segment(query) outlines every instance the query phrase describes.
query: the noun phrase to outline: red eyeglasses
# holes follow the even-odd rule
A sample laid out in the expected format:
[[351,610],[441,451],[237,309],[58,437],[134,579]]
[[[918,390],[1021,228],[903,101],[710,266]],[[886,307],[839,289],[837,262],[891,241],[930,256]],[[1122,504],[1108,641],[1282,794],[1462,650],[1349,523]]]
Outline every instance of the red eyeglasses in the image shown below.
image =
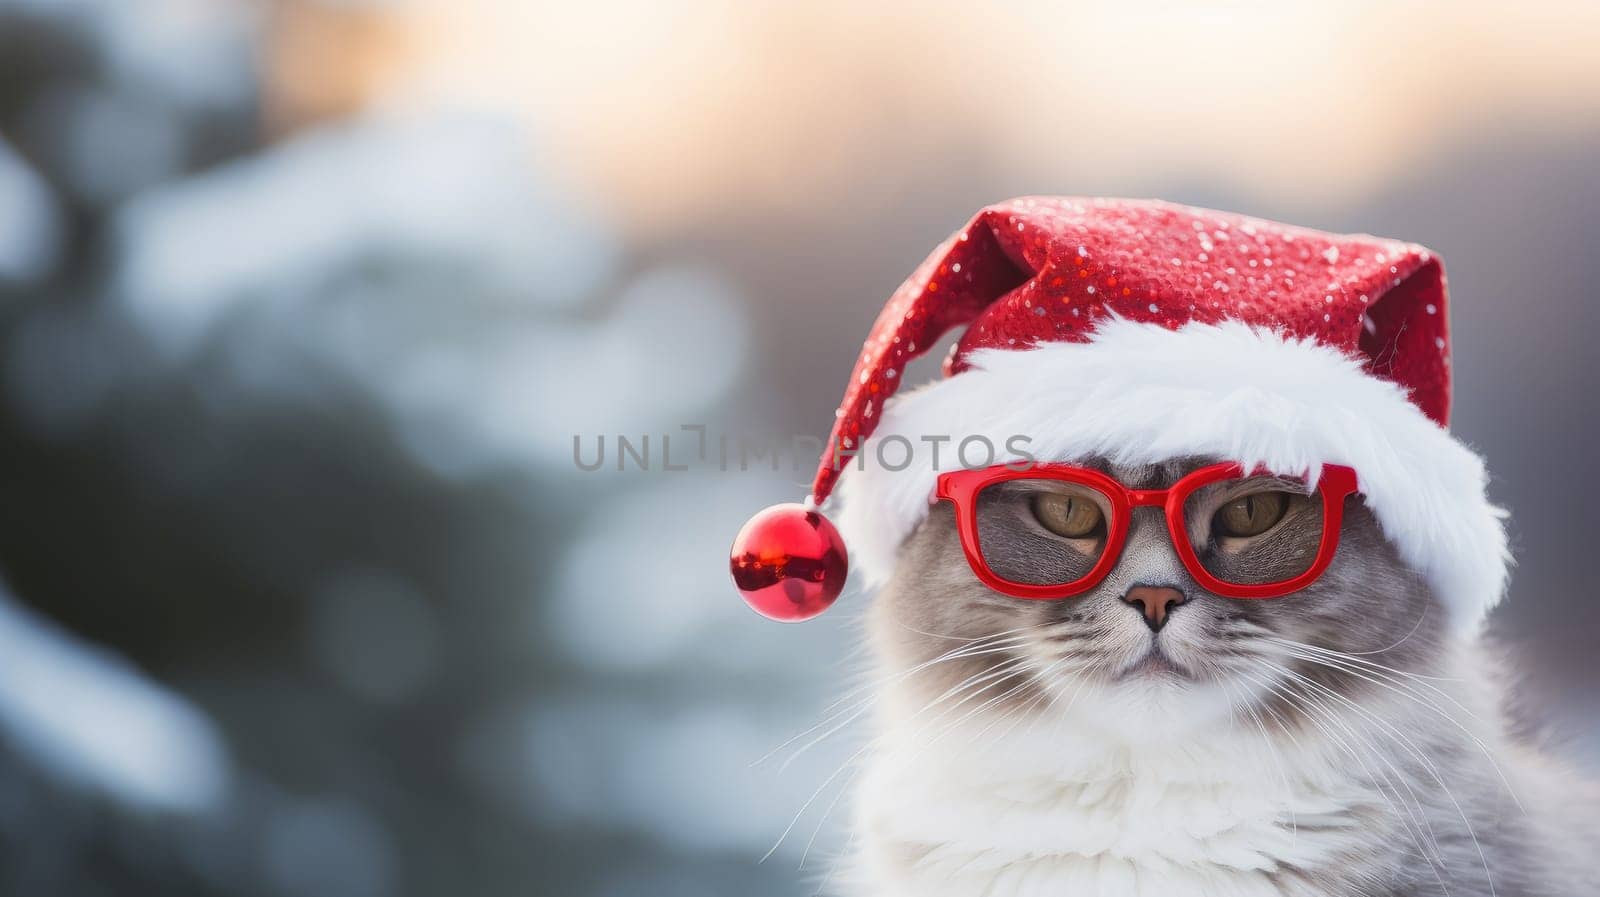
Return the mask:
[[1016,598],[1043,600],[1067,598],[1094,588],[1116,566],[1124,549],[1133,507],[1162,507],[1175,552],[1194,581],[1217,596],[1245,599],[1279,598],[1311,584],[1329,567],[1337,547],[1344,503],[1358,488],[1354,469],[1326,464],[1315,486],[1293,478],[1249,474],[1237,464],[1223,463],[1196,469],[1166,489],[1133,490],[1102,472],[1066,464],[1040,464],[1021,469],[1006,466],[947,472],[938,477],[936,497],[954,503],[962,547],[974,572],[991,589]]

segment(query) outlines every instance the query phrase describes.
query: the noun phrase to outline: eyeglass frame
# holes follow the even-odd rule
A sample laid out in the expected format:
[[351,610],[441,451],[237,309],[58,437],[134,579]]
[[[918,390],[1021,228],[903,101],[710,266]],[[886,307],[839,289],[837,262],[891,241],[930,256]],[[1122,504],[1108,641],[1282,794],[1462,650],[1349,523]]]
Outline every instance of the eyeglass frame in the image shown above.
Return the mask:
[[[1313,583],[1327,570],[1337,550],[1345,500],[1359,491],[1356,470],[1347,466],[1326,464],[1311,492],[1322,495],[1322,531],[1316,559],[1307,570],[1289,579],[1273,583],[1240,584],[1222,581],[1204,568],[1190,541],[1183,505],[1197,490],[1217,482],[1266,473],[1248,474],[1238,463],[1224,462],[1197,468],[1164,489],[1131,489],[1107,473],[1067,463],[1037,463],[1026,466],[1005,465],[945,472],[938,477],[933,498],[954,505],[959,536],[968,564],[985,586],[1008,596],[1030,600],[1058,600],[1079,595],[1098,586],[1120,561],[1134,507],[1161,507],[1176,554],[1191,577],[1200,587],[1221,597],[1252,600],[1284,597]],[[986,487],[1021,479],[1042,479],[1075,484],[1096,490],[1112,507],[1106,523],[1106,544],[1092,570],[1070,583],[1045,585],[1013,582],[994,572],[982,555],[978,526],[978,497]]]

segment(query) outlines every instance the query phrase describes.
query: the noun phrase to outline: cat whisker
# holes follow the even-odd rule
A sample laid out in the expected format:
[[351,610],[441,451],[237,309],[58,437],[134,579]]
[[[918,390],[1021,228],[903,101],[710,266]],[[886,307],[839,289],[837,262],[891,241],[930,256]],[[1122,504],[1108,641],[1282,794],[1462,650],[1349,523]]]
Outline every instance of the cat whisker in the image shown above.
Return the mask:
[[869,741],[853,753],[823,781],[807,800],[803,803],[793,818],[766,853],[758,860],[758,864],[764,863],[775,854],[807,810],[833,781],[871,748],[873,742]]
[[[1439,704],[1419,691],[1417,686],[1403,678],[1403,674],[1360,666],[1338,657],[1324,654],[1320,655],[1285,646],[1288,655],[1299,660],[1349,675],[1417,702],[1460,726]],[[1479,716],[1453,696],[1424,682],[1423,686],[1475,720],[1482,720]],[[1463,729],[1463,733],[1472,736],[1472,732]]]
[[[1010,651],[1027,640],[1027,636],[1015,636],[1011,638],[999,638],[1000,633],[978,643],[956,649],[897,673],[871,681],[855,688],[823,709],[824,718],[814,725],[786,740],[752,763],[752,767],[761,765],[786,748],[820,729],[830,726],[843,717],[843,722],[819,739],[823,740],[853,722],[876,700],[878,690],[904,680],[941,663]],[[851,703],[836,712],[831,711],[863,692],[869,692],[865,697]],[[785,761],[785,766],[806,749],[802,748]]]
[[[1042,679],[1066,663],[1070,659],[1064,655],[1035,673],[1028,673],[1023,683],[1001,697],[1002,699],[1020,688],[1030,685],[1034,686],[1039,693],[1029,699],[1027,703],[1016,708],[1007,714],[992,722],[974,736],[973,743],[977,742],[998,723],[1010,717],[1022,718],[1019,714],[1024,713],[1026,708],[1034,705],[1047,690],[1047,686]],[[1014,723],[1002,734],[1008,734],[1015,727]]]
[[952,649],[938,656],[909,668],[879,679],[862,684],[823,709],[824,714],[833,709],[861,691],[878,688],[910,676],[924,669],[949,660],[969,656],[971,652],[991,647],[1024,643],[1029,637],[1026,633],[1035,627],[1019,627],[1019,628],[996,633],[976,640],[970,644]]
[[[1393,787],[1395,783],[1384,770],[1369,767],[1362,752],[1358,751],[1332,728],[1335,723],[1352,739],[1356,740],[1371,753],[1380,759],[1386,758],[1350,727],[1330,708],[1314,696],[1295,690],[1296,682],[1283,682],[1269,671],[1262,679],[1242,672],[1241,677],[1254,682],[1283,699],[1287,705],[1299,711],[1307,721],[1317,729],[1319,733],[1358,762],[1376,784],[1379,779]],[[1421,823],[1412,810],[1412,802],[1405,800],[1396,789],[1392,797],[1380,787],[1380,791],[1397,815],[1402,811],[1393,801],[1399,799],[1413,823]],[[1400,773],[1389,764],[1395,773]]]
[[1280,672],[1304,681],[1307,685],[1320,691],[1350,708],[1353,712],[1367,720],[1395,738],[1406,752],[1412,756],[1429,774],[1454,807],[1478,853],[1489,888],[1490,897],[1496,893],[1486,854],[1462,806],[1431,759],[1407,736],[1399,729],[1348,698],[1294,671],[1279,667]]
[[[927,725],[931,726],[944,718],[950,713],[976,698],[995,684],[1001,684],[1020,670],[1024,670],[1031,659],[1023,656],[1015,661],[997,668],[983,678],[989,682],[981,689],[972,690],[965,698],[948,708]],[[924,743],[922,749],[928,748],[947,732],[978,713],[1000,701],[1028,683],[1026,678],[1023,683],[1013,687],[1000,695],[989,699],[971,709],[941,730],[929,741]]]
[[[1404,828],[1420,855],[1443,885],[1439,870],[1444,863],[1437,839],[1418,799],[1402,772],[1368,741],[1360,736],[1333,711],[1315,697],[1293,690],[1290,683],[1279,682],[1269,671],[1264,678],[1257,678],[1248,673],[1239,674],[1278,695],[1289,706],[1299,711],[1323,738],[1348,755],[1359,765],[1394,815],[1395,820]],[[1388,766],[1405,786],[1410,799],[1403,795],[1388,771],[1370,765],[1367,757],[1334,729],[1335,724],[1379,761]]]
[[[1033,684],[1032,677],[1026,674],[1026,667],[1031,658],[1023,657],[1006,669],[1002,682],[1019,671],[1024,671],[1025,677],[1023,682],[971,709],[961,716],[940,728],[931,738],[921,741],[918,750],[904,762],[911,762],[918,758],[930,747],[969,719],[1008,697],[1024,687]],[[964,699],[921,727],[916,734],[920,735],[925,733],[950,713],[992,686],[992,683],[970,694]],[[1063,658],[1048,666],[1046,670],[1052,669],[1067,658]]]
[[[1339,741],[1364,769],[1407,832],[1416,850],[1415,856],[1425,862],[1444,893],[1448,896],[1449,888],[1442,875],[1447,865],[1427,812],[1406,775],[1380,750],[1341,719],[1335,711],[1313,696],[1300,693],[1301,705],[1316,709],[1323,719],[1335,722],[1353,739],[1391,771],[1405,787],[1406,794],[1402,795],[1393,778],[1382,767],[1375,769],[1367,763],[1363,755]],[[1325,735],[1338,739],[1328,727],[1318,723]]]
[[1348,652],[1349,655],[1355,656],[1384,654],[1394,650],[1414,636],[1419,631],[1422,624],[1426,619],[1429,609],[1429,604],[1424,603],[1416,621],[1407,633],[1385,648],[1370,651]]
[[835,856],[827,871],[820,880],[816,889],[811,897],[823,897],[827,890],[828,886],[839,866],[851,852],[858,838],[859,831],[852,826],[844,845]]
[[[1037,725],[1040,715],[1037,711],[1043,706],[1048,704],[1050,699],[1050,691],[1047,683],[1040,681],[1038,685],[1036,694],[1014,713],[1015,721],[1001,734],[997,740],[1009,737],[1018,722],[1027,717],[1032,718],[1028,729],[1024,730],[1025,735],[1032,731],[1033,726]],[[1040,680],[1049,668],[1034,677]]]
[[1426,683],[1437,682],[1458,683],[1464,681],[1458,677],[1449,677],[1429,675],[1387,666],[1367,659],[1365,655],[1375,654],[1380,652],[1344,652],[1268,634],[1263,636],[1267,640],[1283,646],[1339,658],[1346,661],[1373,668]]
[[[1297,753],[1305,753],[1305,748],[1294,734],[1292,728],[1277,711],[1267,704],[1258,704],[1261,711],[1271,716],[1277,725],[1277,731],[1286,738],[1294,748]],[[1291,824],[1295,826],[1298,835],[1298,827],[1291,812]],[[1263,727],[1263,738],[1268,737],[1264,725]]]
[[[876,696],[865,699],[857,705],[855,710],[842,720],[794,751],[779,767],[780,772],[787,768],[797,759],[809,750],[846,728],[866,712],[871,707]],[[982,655],[1009,652],[1012,648],[1006,647],[953,657],[948,659],[960,659]],[[967,683],[965,682],[953,687],[934,701],[935,704],[959,692]],[[985,673],[975,674],[975,678],[994,674],[992,670]],[[824,723],[807,731],[814,731]]]
[[1235,699],[1232,688],[1225,679],[1219,678],[1215,680],[1222,684],[1224,691],[1229,697],[1230,716],[1234,713],[1234,708],[1242,708],[1249,716],[1262,736],[1262,740],[1277,770],[1285,798],[1285,805],[1290,815],[1291,837],[1298,839],[1298,823],[1290,796],[1292,792],[1285,766],[1279,753],[1260,716],[1255,713],[1250,700],[1242,701]]
[[1024,632],[1042,627],[1049,624],[1039,624],[1015,628],[1010,630],[979,636],[965,636],[931,632],[911,626],[899,620],[892,621],[896,627],[905,631],[932,638],[969,642],[983,641],[1008,634]]
[[[764,862],[775,854],[809,808],[834,780],[872,748],[876,742],[869,741],[852,754],[826,778],[803,804],[772,846],[757,862]],[[1025,657],[1002,664],[995,669],[972,677],[926,704],[913,715],[914,719],[950,697],[998,675],[1008,667],[1023,662]],[[972,698],[970,694],[962,703]]]
[[[1382,672],[1355,668],[1333,656],[1321,657],[1291,650],[1291,654],[1304,661],[1344,672],[1409,699],[1432,711],[1455,728],[1472,743],[1495,771],[1505,789],[1519,809],[1525,812],[1523,804],[1487,745],[1482,739],[1453,716],[1443,707],[1419,694],[1407,683],[1386,675]],[[1473,719],[1481,721],[1479,717],[1452,696],[1436,687],[1423,683],[1424,687],[1438,694]],[[1336,655],[1340,652],[1325,652],[1329,655]],[[1405,676],[1404,671],[1391,671]]]
[[833,798],[826,807],[808,839],[795,871],[803,871],[807,859],[827,821],[843,795],[849,792],[862,767],[856,763],[853,770],[836,791]]

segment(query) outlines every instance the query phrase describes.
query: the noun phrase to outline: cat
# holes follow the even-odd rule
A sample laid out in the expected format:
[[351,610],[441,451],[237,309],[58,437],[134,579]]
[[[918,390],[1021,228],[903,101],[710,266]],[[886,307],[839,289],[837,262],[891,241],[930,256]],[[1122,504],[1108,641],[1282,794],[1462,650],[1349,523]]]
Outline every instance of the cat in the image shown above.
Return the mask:
[[[900,548],[896,569],[867,612],[868,639],[876,665],[876,735],[861,769],[850,855],[839,891],[871,897],[1009,897],[1088,894],[1112,897],[1578,897],[1600,889],[1600,790],[1535,745],[1515,736],[1505,714],[1509,681],[1494,650],[1447,625],[1439,596],[1402,559],[1358,495],[1347,500],[1338,550],[1326,572],[1302,590],[1267,601],[1221,598],[1200,588],[1177,557],[1159,508],[1134,508],[1125,547],[1111,572],[1089,592],[1058,600],[1022,600],[987,589],[964,556],[951,504],[940,501]],[[989,561],[1058,581],[1079,557],[1055,520],[1025,502],[1034,519],[991,528],[982,539]],[[1273,524],[1273,550],[1242,555],[1235,582],[1315,547],[1316,527],[1298,526],[1296,512]],[[1134,467],[1077,461],[1108,473],[1130,488],[1165,488],[1207,458]],[[1198,521],[1199,529],[1227,525],[1218,518]]]

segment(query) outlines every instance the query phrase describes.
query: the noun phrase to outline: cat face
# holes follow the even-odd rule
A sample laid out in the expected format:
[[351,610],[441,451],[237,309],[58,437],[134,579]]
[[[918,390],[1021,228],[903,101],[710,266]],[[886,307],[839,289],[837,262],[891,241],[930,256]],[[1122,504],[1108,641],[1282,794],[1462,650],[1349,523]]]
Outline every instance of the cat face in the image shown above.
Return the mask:
[[[1444,611],[1421,577],[1404,564],[1358,495],[1346,502],[1337,552],[1328,570],[1308,587],[1280,598],[1257,600],[1224,598],[1200,587],[1178,559],[1160,508],[1134,508],[1123,552],[1113,570],[1090,591],[1061,600],[1023,600],[983,586],[963,555],[952,507],[941,501],[902,547],[895,573],[872,610],[874,638],[900,689],[913,702],[965,700],[967,707],[1017,715],[1066,712],[1136,738],[1158,730],[1181,733],[1248,705],[1263,704],[1292,718],[1304,705],[1277,700],[1285,682],[1354,697],[1371,680],[1318,652],[1346,652],[1401,670],[1426,670],[1439,651]],[[1208,571],[1232,583],[1280,581],[1306,568],[1322,531],[1316,502],[1269,478],[1200,491],[1190,500],[1190,540]],[[1059,583],[1084,574],[1104,547],[1104,512],[1088,497],[1067,487],[1031,481],[1013,483],[979,501],[978,522],[985,559],[999,575],[1016,582]],[[1206,462],[1185,460],[1137,468],[1085,462],[1135,489],[1165,488]]]

